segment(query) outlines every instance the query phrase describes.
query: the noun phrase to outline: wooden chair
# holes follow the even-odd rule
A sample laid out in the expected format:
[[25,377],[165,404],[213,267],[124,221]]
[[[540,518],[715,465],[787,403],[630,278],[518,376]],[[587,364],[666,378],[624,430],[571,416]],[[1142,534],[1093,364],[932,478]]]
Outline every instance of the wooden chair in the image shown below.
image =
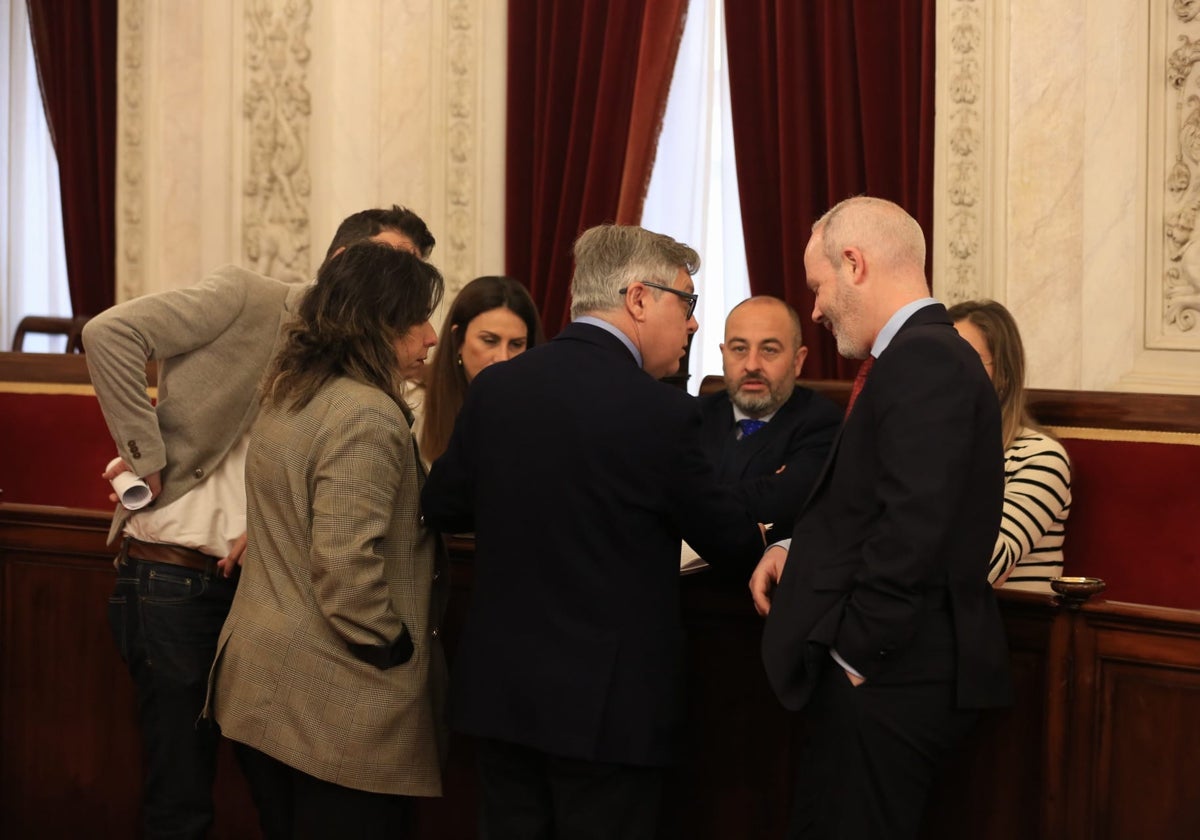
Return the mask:
[[21,319],[14,334],[12,348],[13,352],[21,352],[26,334],[30,333],[67,336],[66,353],[83,352],[82,329],[88,318],[87,316],[64,317],[52,316],[38,316],[30,315]]

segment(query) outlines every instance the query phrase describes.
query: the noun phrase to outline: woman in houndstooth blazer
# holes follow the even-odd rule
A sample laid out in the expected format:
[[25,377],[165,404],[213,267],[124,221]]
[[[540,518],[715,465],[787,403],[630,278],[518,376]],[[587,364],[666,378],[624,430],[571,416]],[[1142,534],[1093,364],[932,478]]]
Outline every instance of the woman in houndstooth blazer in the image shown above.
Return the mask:
[[444,554],[438,536],[424,527],[417,507],[424,476],[410,434],[411,414],[399,396],[402,379],[418,372],[436,339],[428,320],[443,290],[439,272],[409,253],[372,243],[353,246],[326,264],[303,302],[265,379],[263,409],[253,429],[247,461],[248,546],[237,595],[221,634],[211,677],[208,712],[232,741],[249,780],[266,836],[403,836],[411,796],[440,796],[445,666],[437,628],[445,600]]

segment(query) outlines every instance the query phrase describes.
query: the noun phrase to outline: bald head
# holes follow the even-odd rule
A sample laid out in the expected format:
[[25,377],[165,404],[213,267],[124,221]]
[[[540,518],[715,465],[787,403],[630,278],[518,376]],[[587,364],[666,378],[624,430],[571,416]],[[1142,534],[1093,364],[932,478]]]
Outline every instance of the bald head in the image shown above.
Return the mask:
[[898,205],[887,200],[865,196],[857,196],[842,201],[825,213],[813,226],[813,232],[821,231],[824,255],[835,269],[841,268],[844,247],[854,246],[871,255],[878,268],[893,271],[916,271],[924,275],[926,252],[924,235],[917,221]]
[[760,418],[772,414],[790,398],[807,352],[801,343],[801,325],[797,312],[783,300],[766,295],[745,300],[733,308],[726,320],[724,341],[721,348],[726,390],[731,401],[749,417]]
[[860,196],[839,203],[816,222],[804,256],[807,283],[815,298],[812,320],[834,332],[839,352],[848,358],[864,358],[869,354],[879,332],[891,317],[906,304],[928,296],[928,286],[924,275],[925,245],[920,225],[898,205],[882,199]]

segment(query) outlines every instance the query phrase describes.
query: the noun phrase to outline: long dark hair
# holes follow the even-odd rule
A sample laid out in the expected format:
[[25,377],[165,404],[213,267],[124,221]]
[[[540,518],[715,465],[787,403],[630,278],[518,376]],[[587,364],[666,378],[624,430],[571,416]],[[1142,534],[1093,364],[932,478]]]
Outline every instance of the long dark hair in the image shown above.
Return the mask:
[[264,380],[264,401],[279,407],[288,403],[293,411],[303,408],[330,379],[341,375],[378,388],[400,403],[401,383],[393,340],[428,319],[440,300],[444,283],[438,270],[411,253],[374,242],[364,242],[351,246],[321,267],[315,285],[303,296],[296,318],[287,326],[282,346],[272,362]]
[[524,286],[515,279],[504,276],[483,276],[470,281],[460,292],[447,313],[426,385],[424,421],[419,442],[423,457],[432,462],[445,451],[458,413],[464,400],[468,384],[464,370],[459,361],[461,346],[469,323],[482,313],[499,308],[508,308],[525,323],[527,330],[527,349],[544,342],[540,318],[536,307]]

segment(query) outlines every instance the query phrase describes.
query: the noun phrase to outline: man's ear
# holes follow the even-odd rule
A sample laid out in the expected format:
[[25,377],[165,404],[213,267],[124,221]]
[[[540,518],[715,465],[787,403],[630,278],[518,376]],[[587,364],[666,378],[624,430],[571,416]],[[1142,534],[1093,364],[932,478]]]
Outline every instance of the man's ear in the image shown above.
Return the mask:
[[865,277],[866,267],[865,259],[862,252],[858,247],[852,246],[848,246],[843,249],[842,254],[843,266],[848,269],[850,282],[856,285],[861,283]]
[[808,353],[808,348],[802,345],[796,352],[794,362],[795,377],[799,378]]
[[646,309],[646,303],[649,292],[648,288],[642,284],[635,282],[628,286],[624,299],[625,309],[633,320],[638,323],[644,322],[647,316]]

